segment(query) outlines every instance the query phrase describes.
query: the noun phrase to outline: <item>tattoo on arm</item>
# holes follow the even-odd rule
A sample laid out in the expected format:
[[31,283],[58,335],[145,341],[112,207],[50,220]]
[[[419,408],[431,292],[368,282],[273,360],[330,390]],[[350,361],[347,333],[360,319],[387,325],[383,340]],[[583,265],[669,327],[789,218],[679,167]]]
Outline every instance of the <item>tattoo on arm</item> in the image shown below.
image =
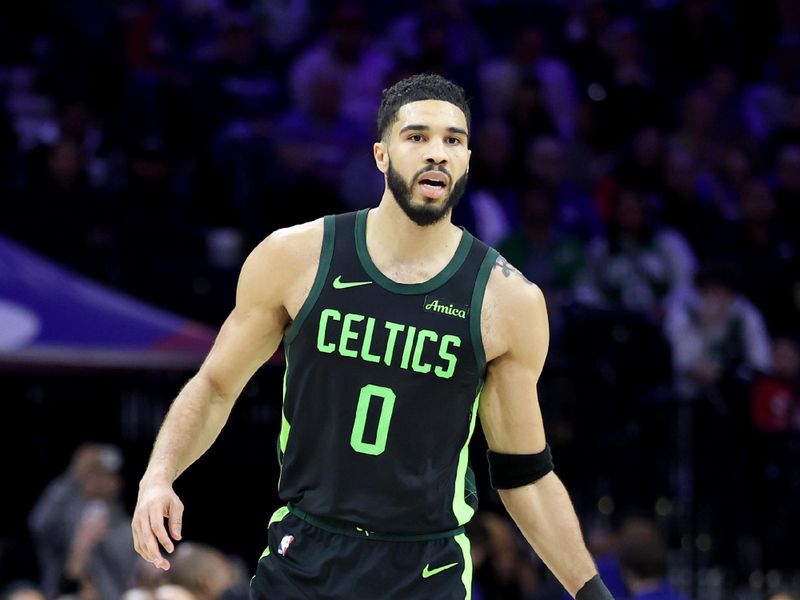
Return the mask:
[[495,267],[498,267],[506,278],[509,278],[512,274],[520,278],[528,284],[532,286],[532,282],[527,279],[520,271],[513,266],[502,256],[498,255],[496,260]]

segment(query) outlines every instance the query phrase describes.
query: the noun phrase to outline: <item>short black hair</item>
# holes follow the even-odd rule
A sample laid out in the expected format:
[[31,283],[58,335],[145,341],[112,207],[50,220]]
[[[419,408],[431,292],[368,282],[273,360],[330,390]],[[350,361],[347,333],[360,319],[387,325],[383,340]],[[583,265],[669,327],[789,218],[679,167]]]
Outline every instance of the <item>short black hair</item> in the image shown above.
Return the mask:
[[471,118],[469,106],[463,88],[441,76],[433,74],[417,74],[401,80],[383,91],[377,120],[378,138],[382,140],[397,118],[397,112],[403,105],[413,102],[432,99],[448,102],[460,108],[466,117],[467,127],[469,132]]

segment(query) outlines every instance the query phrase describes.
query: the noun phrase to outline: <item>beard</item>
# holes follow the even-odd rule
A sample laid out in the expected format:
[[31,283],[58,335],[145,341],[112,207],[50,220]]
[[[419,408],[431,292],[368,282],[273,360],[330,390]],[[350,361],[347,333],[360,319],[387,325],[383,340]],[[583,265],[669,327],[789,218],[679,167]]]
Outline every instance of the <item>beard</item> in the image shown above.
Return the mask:
[[444,202],[440,205],[427,202],[421,205],[412,205],[411,200],[413,186],[422,174],[434,170],[442,172],[450,177],[449,172],[443,167],[426,167],[413,176],[409,185],[394,168],[390,159],[387,172],[387,186],[392,193],[397,203],[412,222],[422,227],[434,225],[443,219],[458,203],[465,191],[468,177],[466,173],[454,183]]

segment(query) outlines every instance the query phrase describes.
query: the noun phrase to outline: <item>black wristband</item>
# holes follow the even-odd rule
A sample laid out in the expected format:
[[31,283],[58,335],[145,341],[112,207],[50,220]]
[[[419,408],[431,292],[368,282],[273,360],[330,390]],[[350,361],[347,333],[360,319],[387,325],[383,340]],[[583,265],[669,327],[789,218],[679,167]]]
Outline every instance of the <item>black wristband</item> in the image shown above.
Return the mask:
[[585,583],[575,596],[575,600],[615,600],[598,574]]

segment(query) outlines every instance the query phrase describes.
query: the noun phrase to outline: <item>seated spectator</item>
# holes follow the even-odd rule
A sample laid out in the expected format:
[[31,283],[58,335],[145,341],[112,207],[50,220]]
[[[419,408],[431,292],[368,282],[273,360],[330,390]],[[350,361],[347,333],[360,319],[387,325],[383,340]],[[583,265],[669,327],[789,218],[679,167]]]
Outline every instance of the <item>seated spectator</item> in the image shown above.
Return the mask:
[[440,14],[439,18],[430,19],[422,18],[414,25],[418,26],[411,37],[419,41],[419,52],[416,58],[402,65],[400,69],[404,76],[416,72],[437,74],[454,81],[458,81],[466,89],[471,89],[474,70],[473,64],[469,64],[459,61],[452,51],[455,45],[452,35],[452,28],[448,26],[446,14]]
[[659,194],[663,192],[665,185],[663,167],[665,144],[664,132],[653,124],[645,124],[634,133],[619,165],[610,175],[611,182],[621,185],[629,185],[646,194]]
[[691,246],[695,254],[702,260],[706,259],[720,248],[721,232],[724,223],[715,198],[717,192],[715,183],[709,172],[701,169],[694,154],[682,149],[674,149],[668,153],[664,167],[665,187],[661,195],[661,204],[658,217],[664,225],[681,231]]
[[716,196],[719,212],[726,223],[734,222],[740,217],[741,207],[741,196],[747,185],[753,180],[756,166],[755,162],[757,153],[745,143],[729,142],[724,147],[715,167],[714,176],[718,182],[718,190]]
[[787,145],[800,145],[800,93],[796,90],[787,99],[784,112],[779,115],[782,119],[780,126],[769,139],[766,143],[768,153],[774,154],[776,148],[780,148]]
[[570,139],[574,133],[576,105],[576,97],[574,76],[568,64],[547,52],[545,33],[540,26],[525,24],[517,33],[510,56],[503,56],[487,61],[480,67],[479,76],[481,88],[481,100],[488,113],[493,115],[508,114],[514,100],[515,92],[524,80],[534,78],[539,82],[542,95],[542,103],[555,126],[561,138]]
[[132,568],[131,575],[129,582],[130,590],[140,590],[152,593],[157,587],[169,583],[168,573],[156,567],[151,563],[146,561],[138,555]]
[[797,75],[797,66],[800,62],[800,45],[794,32],[787,31],[776,38],[777,46],[773,51],[770,62],[771,68],[767,70],[764,77],[754,81],[743,91],[741,109],[750,135],[759,140],[764,140],[780,128],[784,119],[785,110],[791,91],[796,89]]
[[380,37],[385,48],[397,61],[417,71],[429,72],[438,65],[446,67],[442,75],[450,74],[463,86],[467,86],[470,80],[469,73],[486,53],[487,45],[482,24],[476,23],[473,16],[462,1],[452,2],[442,2],[438,0],[424,0],[408,6],[412,9],[394,18]]
[[514,137],[514,159],[518,160],[524,157],[527,143],[530,139],[541,136],[556,136],[557,132],[553,120],[545,108],[540,81],[533,77],[529,77],[519,82],[513,93],[507,115]]
[[29,517],[29,524],[39,556],[44,592],[49,599],[55,597],[60,593],[94,589],[99,598],[118,598],[126,588],[135,560],[129,514],[125,511],[121,501],[122,481],[119,471],[122,465],[122,456],[117,447],[92,443],[87,443],[77,449],[67,471],[49,484],[36,503]]
[[769,339],[761,313],[736,288],[732,271],[725,267],[711,266],[703,269],[698,275],[694,288],[684,298],[671,305],[664,324],[666,334],[672,345],[674,366],[676,373],[678,390],[685,398],[711,392],[726,377],[744,374],[741,370],[767,372],[771,364]]
[[221,552],[205,544],[182,542],[171,557],[172,565],[169,574],[169,581],[187,590],[197,600],[245,600],[248,596],[247,580]]
[[684,596],[680,595],[667,580],[667,550],[654,525],[625,529],[621,532],[618,552],[620,565],[629,593],[629,600],[685,600]]
[[533,183],[526,186],[521,193],[521,219],[517,230],[503,240],[498,248],[501,254],[530,280],[540,286],[549,300],[552,312],[554,304],[564,303],[572,292],[586,266],[586,254],[580,239],[566,231],[555,223],[555,201],[549,189],[542,185]]
[[96,197],[89,183],[83,149],[73,141],[66,140],[50,146],[40,146],[32,154],[34,180],[24,193],[25,209],[19,217],[11,221],[18,221],[11,233],[22,242],[30,245],[35,249],[74,267],[85,267],[91,258],[92,224],[97,221]]
[[381,91],[385,86],[393,66],[390,58],[375,48],[367,38],[365,13],[356,4],[344,2],[335,7],[329,33],[298,57],[289,72],[289,84],[293,104],[299,108],[310,110],[311,90],[315,82],[323,76],[336,78],[340,85],[343,116],[365,128],[373,126],[375,112],[379,104]]
[[747,490],[748,465],[753,459],[749,437],[750,421],[747,407],[750,387],[755,372],[768,372],[771,366],[770,344],[762,315],[736,288],[732,271],[724,266],[709,266],[700,271],[693,291],[670,307],[663,327],[672,347],[677,393],[691,404],[693,422],[690,443],[693,448],[693,464],[696,500],[694,507],[699,529],[711,537],[710,559],[726,567],[746,569],[744,538],[753,536],[755,514],[751,505],[752,495]]
[[198,600],[197,596],[193,595],[190,591],[183,587],[178,585],[169,584],[167,585],[162,585],[156,589],[153,596],[153,600]]
[[597,69],[588,80],[593,83],[591,95],[602,99],[602,117],[616,124],[612,134],[618,141],[635,131],[646,123],[664,121],[665,115],[664,97],[657,88],[658,80],[647,64],[644,46],[644,32],[642,26],[635,18],[625,15],[617,18],[609,24],[597,52],[606,55],[598,60],[608,59],[608,64],[596,63]]
[[121,596],[121,600],[154,600],[154,592],[149,589],[140,588],[132,588],[128,590]]
[[512,133],[507,123],[499,119],[491,119],[476,126],[474,136],[477,140],[471,162],[469,191],[465,202],[460,203],[454,208],[453,217],[454,222],[465,227],[481,240],[490,245],[494,246],[510,232],[510,223],[516,220],[518,210],[517,183],[510,168],[513,160]]
[[691,154],[699,166],[704,167],[712,165],[720,154],[719,109],[715,96],[706,89],[698,88],[688,92],[682,100],[681,122],[671,141],[673,146]]
[[797,341],[789,337],[779,337],[773,341],[773,368],[771,373],[762,375],[754,382],[751,408],[754,427],[763,432],[786,432],[791,430],[800,431],[800,346]]
[[44,596],[38,588],[32,583],[25,581],[18,581],[10,584],[0,591],[0,600],[45,600]]
[[600,233],[601,223],[596,208],[589,195],[568,180],[566,145],[557,138],[549,136],[539,136],[530,141],[525,158],[525,172],[527,176],[541,181],[552,189],[556,202],[556,221],[560,227],[587,240]]
[[473,597],[477,600],[490,600],[496,598],[507,600],[522,600],[548,598],[558,594],[558,585],[554,580],[544,582],[543,564],[527,545],[511,520],[495,513],[481,512],[470,523],[468,527],[470,539],[475,539],[475,548],[472,554],[474,560]]
[[789,233],[793,234],[795,245],[800,244],[800,144],[787,144],[779,149],[775,169],[775,183],[774,190],[779,218],[781,222]]
[[779,591],[779,592],[768,595],[768,600],[796,600],[796,596],[793,595],[786,591]]
[[198,600],[193,594],[186,589],[178,585],[170,584],[164,584],[153,590],[138,588],[133,588],[125,592],[120,600]]
[[[290,110],[279,117],[274,133],[274,152],[276,156],[279,175],[274,183],[278,190],[296,189],[301,184],[307,191],[310,184],[316,193],[307,192],[305,196],[307,202],[319,194],[335,194],[343,183],[342,178],[345,167],[357,149],[366,146],[369,135],[356,124],[342,115],[341,102],[343,92],[341,82],[331,74],[319,73],[315,79],[310,79],[305,103]],[[335,212],[335,206],[326,206],[323,212]],[[277,206],[271,205],[270,210],[277,210]]]
[[794,337],[782,336],[773,341],[773,371],[757,378],[753,386],[751,401],[752,421],[755,431],[753,447],[755,473],[750,487],[757,502],[757,530],[764,549],[763,563],[766,569],[792,569],[797,563],[797,546],[795,540],[785,535],[785,531],[796,531],[800,524],[796,508],[800,503],[800,445],[800,345]]
[[498,598],[513,600],[522,599],[517,573],[519,565],[518,546],[515,531],[509,520],[494,513],[483,512],[478,514],[469,527],[478,534],[479,555],[482,560],[475,568],[474,588],[480,590],[485,599]]
[[683,293],[692,276],[695,266],[695,259],[685,239],[676,231],[657,226],[647,211],[644,198],[638,191],[623,187],[614,198],[607,235],[596,239],[590,247],[586,282],[579,287],[578,298],[591,305],[632,312],[655,321],[660,321],[669,300]]
[[733,228],[727,242],[718,249],[718,253],[737,265],[741,276],[741,291],[762,311],[770,329],[774,331],[785,330],[797,322],[792,289],[794,283],[800,276],[794,268],[798,255],[797,249],[785,225],[779,218],[773,192],[765,183],[752,178],[742,186],[740,202],[741,219]]

